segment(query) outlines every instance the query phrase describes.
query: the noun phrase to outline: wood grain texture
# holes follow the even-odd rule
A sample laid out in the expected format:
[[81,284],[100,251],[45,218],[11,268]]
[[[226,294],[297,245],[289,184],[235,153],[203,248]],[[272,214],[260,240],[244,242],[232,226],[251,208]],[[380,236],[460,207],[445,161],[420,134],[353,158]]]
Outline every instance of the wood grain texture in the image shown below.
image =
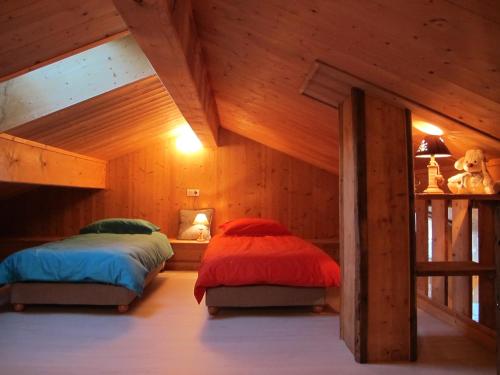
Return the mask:
[[[348,95],[351,87],[359,87],[371,94],[403,108],[409,108],[412,112],[412,121],[420,121],[429,122],[439,126],[444,132],[447,145],[452,153],[453,157],[440,160],[440,164],[447,165],[452,165],[454,161],[464,154],[468,149],[480,147],[488,157],[500,157],[500,138],[478,130],[456,119],[449,118],[448,116],[411,99],[353,75],[321,61],[315,61],[302,89],[303,94],[336,108],[341,100]],[[416,150],[425,134],[414,128],[413,145]],[[427,160],[416,160],[417,168],[425,168]]]
[[[452,238],[449,261],[472,261],[472,216],[470,202],[469,200],[454,200],[452,203]],[[472,279],[469,277],[451,277],[448,282],[448,306],[455,311],[468,317],[472,317]]]
[[152,76],[95,97],[8,131],[9,134],[107,160],[112,159],[144,147],[149,143],[154,142],[167,137],[170,131],[183,124],[185,120],[170,96],[156,76]]
[[[44,188],[24,194],[2,203],[2,209],[7,209],[12,213],[6,221],[2,234],[10,236],[44,236],[71,235],[77,233],[80,227],[94,220],[106,217],[133,217],[144,218],[158,224],[169,237],[175,238],[178,230],[178,210],[184,208],[215,207],[215,216],[212,230],[217,232],[217,226],[228,220],[244,216],[269,217],[279,220],[297,234],[305,238],[338,238],[338,177],[325,171],[227,131],[222,130],[220,140],[220,147],[216,149],[205,149],[196,154],[186,155],[179,153],[170,141],[161,141],[141,150],[110,161],[108,165],[108,189],[100,193],[87,190]],[[186,188],[200,188],[201,194],[199,198],[186,197]]]
[[[223,126],[257,140],[278,145],[282,151],[292,142],[292,131],[300,141],[294,148],[315,143],[316,148],[308,151],[308,155],[319,163],[327,164],[337,145],[325,140],[328,136],[338,140],[336,114],[329,115],[327,107],[298,94],[313,62],[319,59],[438,111],[455,120],[465,123],[499,138],[500,100],[500,72],[496,63],[499,59],[497,44],[500,34],[496,21],[500,17],[498,7],[470,1],[467,7],[451,1],[413,2],[404,7],[392,0],[332,1],[288,1],[276,0],[256,2],[250,1],[194,0],[195,17],[203,47],[207,55],[207,62]],[[265,140],[266,130],[270,135]]]
[[[485,265],[491,265],[495,264],[495,251],[496,245],[495,222],[495,204],[492,202],[478,202],[478,215],[479,263]],[[479,276],[479,322],[484,325],[492,329],[496,329],[496,319],[495,282],[494,278],[486,276]]]
[[217,146],[218,136],[219,118],[202,51],[192,13],[191,1],[146,0],[140,2],[132,0],[112,0],[127,24],[132,34],[148,58],[161,80],[174,99],[180,110],[202,143],[207,147]]
[[101,189],[106,187],[106,162],[63,150],[4,134],[0,134],[0,181],[16,183],[76,187]]
[[[412,137],[407,132],[405,111],[386,103],[379,99],[367,95],[365,102],[366,140],[367,217],[366,222],[367,231],[368,281],[368,329],[367,360],[371,362],[378,361],[388,361],[407,360],[411,358],[410,292],[410,262],[411,244],[410,231],[415,229],[411,228],[410,215],[410,194],[408,183],[412,171],[408,169],[407,137]],[[387,133],[387,128],[393,129]]]
[[[359,124],[357,115],[354,108],[353,98],[349,96],[342,104],[340,110],[341,117],[340,124],[341,144],[340,161],[340,264],[342,271],[341,305],[340,318],[340,332],[342,338],[358,362],[366,362],[366,340],[359,340],[360,328],[360,312],[359,306],[360,280],[358,276],[360,265],[360,226],[358,220],[360,203],[358,192],[364,190],[359,186],[357,169],[358,161],[358,150],[356,141]],[[358,106],[358,111],[362,110]]]
[[[447,261],[447,256],[448,216],[448,203],[444,200],[431,200],[432,214],[432,261]],[[447,285],[445,277],[433,277],[431,280],[431,297],[433,301],[446,305],[447,301]]]
[[[428,214],[429,201],[423,200],[416,200],[415,204],[416,220],[416,262],[427,262],[429,258],[429,241],[428,224],[429,212]],[[428,277],[419,277],[417,280],[417,292],[423,295],[428,295]]]
[[[410,264],[414,242],[410,233],[415,228],[409,216],[414,214],[410,195],[411,161],[407,158],[411,135],[406,111],[369,96],[365,96],[361,90],[353,89],[351,96],[341,104],[341,168],[342,172],[341,189],[341,266],[343,270],[343,280],[341,314],[342,337],[358,362],[371,362],[409,360],[414,358],[415,351],[413,338],[416,318],[410,310],[414,308],[412,296],[413,286]],[[394,129],[387,135],[387,127]]]
[[91,0],[83,2],[76,0],[69,0],[64,2],[49,0],[34,1],[26,0],[6,0],[2,2],[2,11],[0,15],[0,44],[2,48],[0,52],[0,81],[58,60],[65,57],[69,54],[76,53],[116,37],[125,35],[127,28],[110,0]]

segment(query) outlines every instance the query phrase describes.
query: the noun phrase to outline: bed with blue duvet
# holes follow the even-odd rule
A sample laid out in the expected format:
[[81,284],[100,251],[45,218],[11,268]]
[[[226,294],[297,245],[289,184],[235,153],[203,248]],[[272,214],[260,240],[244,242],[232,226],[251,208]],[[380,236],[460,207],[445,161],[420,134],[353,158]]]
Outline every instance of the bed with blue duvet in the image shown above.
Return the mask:
[[144,220],[132,219],[105,219],[93,223],[82,229],[80,234],[60,241],[48,243],[14,253],[0,263],[0,285],[12,284],[11,301],[17,311],[24,309],[25,305],[34,304],[116,305],[121,313],[127,311],[129,305],[137,296],[141,296],[144,289],[161,270],[166,262],[173,254],[172,248],[166,236],[159,232],[159,227]]

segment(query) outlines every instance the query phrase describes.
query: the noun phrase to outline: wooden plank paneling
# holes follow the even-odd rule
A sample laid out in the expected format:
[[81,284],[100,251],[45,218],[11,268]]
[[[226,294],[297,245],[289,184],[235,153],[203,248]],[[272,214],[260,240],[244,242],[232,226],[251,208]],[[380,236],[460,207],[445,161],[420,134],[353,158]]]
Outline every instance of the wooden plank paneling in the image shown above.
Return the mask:
[[309,98],[300,98],[297,93],[313,61],[317,58],[385,88],[401,94],[447,115],[491,134],[499,139],[500,99],[500,77],[496,63],[500,57],[498,49],[492,47],[500,37],[500,32],[496,21],[499,17],[498,7],[490,6],[495,12],[477,11],[483,5],[466,6],[453,1],[412,2],[401,7],[399,3],[390,0],[330,1],[250,1],[194,0],[194,6],[196,19],[217,98],[222,124],[236,131],[245,131],[246,124],[259,124],[254,134],[259,137],[262,128],[281,128],[318,129],[319,134],[332,134],[325,127],[332,121],[325,115],[318,121],[310,121],[318,115]]
[[[472,242],[471,209],[469,200],[452,200],[452,238],[449,261],[472,261]],[[448,283],[448,306],[455,311],[468,317],[472,317],[472,281],[471,277],[450,277]]]
[[[0,203],[0,209],[12,212],[5,224],[1,220],[6,218],[1,214],[0,221],[3,235],[16,236],[57,236],[72,235],[89,222],[106,217],[135,217],[144,218],[158,224],[169,237],[175,238],[178,230],[178,209],[183,208],[214,207],[215,211],[213,231],[217,231],[218,226],[228,220],[244,216],[260,216],[274,218],[293,229],[295,233],[305,238],[338,238],[338,177],[230,132],[221,130],[221,147],[214,149],[205,149],[194,154],[183,154],[177,151],[172,140],[159,141],[139,150],[108,162],[108,189],[102,192],[74,189],[43,188],[14,197],[10,200]],[[186,188],[200,188],[201,194],[199,198],[186,197]],[[320,217],[303,216],[313,204],[325,207],[314,212]],[[312,177],[307,180],[303,176]]]
[[0,181],[17,183],[76,187],[87,188],[106,188],[106,162],[52,147],[0,133]]
[[9,134],[80,153],[108,160],[128,153],[167,136],[168,132],[183,124],[185,120],[170,96],[156,76],[152,76],[111,91],[49,115],[40,118],[8,131]]
[[[448,220],[447,212],[448,202],[443,200],[439,201],[433,200],[431,205],[432,207],[432,261],[447,261],[447,244]],[[431,299],[437,303],[446,304],[447,300],[447,296],[446,279],[443,277],[432,277],[431,282]]]
[[76,0],[69,0],[64,2],[48,0],[35,1],[27,0],[9,0],[1,2],[2,11],[0,15],[0,43],[2,47],[0,53],[0,81],[58,60],[65,57],[69,54],[76,53],[112,39],[116,36],[123,36],[127,29],[126,26],[114,7],[111,0],[90,0],[83,2]]
[[131,0],[113,0],[115,5],[124,19],[132,33],[153,66],[159,77],[174,99],[180,110],[202,143],[207,147],[215,147],[218,142],[218,136],[219,118],[208,76],[204,58],[193,18],[191,0],[176,1],[154,0],[135,1]]
[[[496,237],[495,232],[495,205],[488,202],[478,202],[478,215],[479,263],[486,265],[495,265],[495,260]],[[479,322],[492,329],[496,329],[495,281],[493,278],[486,276],[479,276]]]

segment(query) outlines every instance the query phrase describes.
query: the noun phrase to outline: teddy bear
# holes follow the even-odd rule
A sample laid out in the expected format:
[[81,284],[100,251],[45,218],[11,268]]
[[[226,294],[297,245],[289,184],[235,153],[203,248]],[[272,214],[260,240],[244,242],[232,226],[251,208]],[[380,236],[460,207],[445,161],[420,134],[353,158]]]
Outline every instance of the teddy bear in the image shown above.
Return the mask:
[[471,149],[466,152],[464,157],[462,157],[455,162],[454,166],[457,170],[464,171],[449,178],[447,184],[450,191],[455,194],[495,194],[499,192],[500,188],[500,182],[495,183],[488,172],[486,166],[486,162],[483,151],[479,149]]

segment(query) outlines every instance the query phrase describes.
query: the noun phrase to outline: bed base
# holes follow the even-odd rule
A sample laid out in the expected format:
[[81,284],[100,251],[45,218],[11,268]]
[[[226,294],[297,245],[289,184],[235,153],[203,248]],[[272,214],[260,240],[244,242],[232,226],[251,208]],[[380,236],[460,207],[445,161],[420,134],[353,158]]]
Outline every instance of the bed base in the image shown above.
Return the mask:
[[[123,287],[107,284],[92,283],[28,282],[12,284],[10,301],[13,307],[14,311],[19,312],[23,311],[27,305],[37,304],[52,305],[86,305],[117,306],[117,311],[121,313],[127,312],[130,305],[137,296],[135,292]],[[164,262],[148,274],[145,281],[145,287],[149,285],[152,281],[164,267]]]
[[322,312],[326,303],[326,288],[320,287],[297,287],[270,285],[252,285],[248,286],[224,286],[207,288],[205,301],[210,315],[215,316],[223,307],[266,307],[289,306],[312,306],[313,312],[318,313]]

